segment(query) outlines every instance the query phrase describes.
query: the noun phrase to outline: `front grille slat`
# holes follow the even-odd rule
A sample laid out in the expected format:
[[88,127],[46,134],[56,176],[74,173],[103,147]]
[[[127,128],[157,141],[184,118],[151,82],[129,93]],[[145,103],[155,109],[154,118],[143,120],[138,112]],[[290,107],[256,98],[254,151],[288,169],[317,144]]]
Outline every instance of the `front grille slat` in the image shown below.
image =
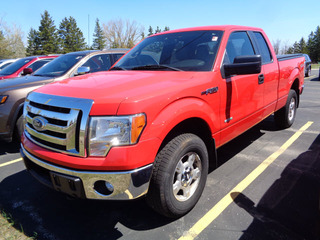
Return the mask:
[[31,92],[28,96],[25,102],[24,111],[25,134],[30,140],[43,147],[56,151],[79,156],[85,156],[85,138],[89,114],[91,108],[93,103],[93,100],[48,95],[35,92]]
[[60,145],[67,145],[67,139],[64,139],[48,135],[49,134],[40,133],[37,131],[31,128],[27,125],[26,126],[26,131],[31,135],[40,139],[44,141],[49,142]]
[[[27,111],[36,115],[40,115],[46,118],[57,119],[65,121],[68,121],[69,119],[69,114],[56,112],[45,110],[30,106],[28,104]],[[74,113],[73,114],[74,116]]]

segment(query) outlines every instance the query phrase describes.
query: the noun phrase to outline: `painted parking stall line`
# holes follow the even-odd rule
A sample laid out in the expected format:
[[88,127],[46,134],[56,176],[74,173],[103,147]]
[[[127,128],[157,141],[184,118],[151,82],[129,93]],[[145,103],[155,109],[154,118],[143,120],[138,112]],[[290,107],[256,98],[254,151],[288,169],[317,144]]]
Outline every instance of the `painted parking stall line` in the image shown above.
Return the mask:
[[238,195],[242,192],[259,176],[287,149],[302,135],[305,131],[314,123],[309,121],[302,127],[290,138],[275,152],[266,159],[245,178],[235,187],[226,195],[210,210],[187,232],[183,236],[178,239],[180,240],[192,240],[195,238],[215,220],[234,200]]
[[5,166],[13,164],[19,162],[23,160],[24,159],[20,158],[15,160],[14,160],[0,164],[0,168]]

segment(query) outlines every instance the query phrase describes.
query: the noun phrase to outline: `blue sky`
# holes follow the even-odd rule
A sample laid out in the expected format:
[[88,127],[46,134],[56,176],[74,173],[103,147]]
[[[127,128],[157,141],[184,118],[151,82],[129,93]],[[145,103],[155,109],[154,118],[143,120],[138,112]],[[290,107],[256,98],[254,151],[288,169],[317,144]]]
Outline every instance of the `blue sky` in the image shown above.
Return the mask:
[[35,0],[27,2],[20,0],[1,0],[0,9],[0,19],[10,25],[15,24],[21,28],[25,36],[25,42],[31,27],[38,30],[43,12],[47,10],[55,22],[55,24],[58,28],[62,18],[71,16],[75,18],[79,27],[82,31],[87,41],[88,39],[88,31],[91,45],[96,18],[99,18],[101,24],[106,23],[111,20],[120,19],[134,21],[143,26],[146,34],[150,25],[154,28],[158,25],[162,30],[166,25],[171,29],[175,29],[188,27],[212,25],[222,25],[227,24],[251,26],[263,28],[271,41],[280,40],[284,43],[292,44],[304,37],[306,41],[311,31],[315,31],[317,26],[320,25],[320,4],[319,0],[310,0],[305,2],[300,0],[281,1],[279,0],[234,0],[223,1],[179,0],[164,0],[160,1],[140,0],[123,0],[119,1],[99,0],[82,1],[64,0],[47,1],[43,0]]

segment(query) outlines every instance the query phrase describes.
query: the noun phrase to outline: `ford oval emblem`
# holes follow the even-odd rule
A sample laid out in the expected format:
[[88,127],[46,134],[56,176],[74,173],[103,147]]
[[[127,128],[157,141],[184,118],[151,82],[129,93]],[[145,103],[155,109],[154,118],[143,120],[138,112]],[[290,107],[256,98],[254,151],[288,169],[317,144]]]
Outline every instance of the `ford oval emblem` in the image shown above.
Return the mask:
[[38,116],[34,117],[32,120],[32,124],[34,128],[38,131],[44,131],[46,126],[48,122],[45,118]]

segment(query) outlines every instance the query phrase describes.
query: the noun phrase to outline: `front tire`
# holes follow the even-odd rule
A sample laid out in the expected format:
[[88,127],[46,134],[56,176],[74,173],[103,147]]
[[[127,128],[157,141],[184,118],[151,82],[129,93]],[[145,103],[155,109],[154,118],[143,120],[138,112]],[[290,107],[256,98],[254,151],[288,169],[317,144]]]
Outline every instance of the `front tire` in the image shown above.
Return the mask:
[[205,185],[208,172],[208,154],[206,146],[202,140],[197,136],[193,134],[181,134],[173,139],[163,147],[161,151],[157,154],[155,162],[147,199],[149,206],[159,213],[167,217],[175,218],[184,215],[192,209],[198,201],[201,196]]
[[297,95],[296,93],[292,88],[289,93],[287,101],[285,106],[276,112],[275,112],[274,116],[275,120],[277,126],[283,129],[286,128],[290,127],[293,123],[295,119],[298,101],[297,103]]
[[19,142],[21,141],[21,137],[23,132],[24,127],[23,126],[23,117],[21,114],[20,116],[17,120],[15,126],[15,130],[14,130],[16,141]]

